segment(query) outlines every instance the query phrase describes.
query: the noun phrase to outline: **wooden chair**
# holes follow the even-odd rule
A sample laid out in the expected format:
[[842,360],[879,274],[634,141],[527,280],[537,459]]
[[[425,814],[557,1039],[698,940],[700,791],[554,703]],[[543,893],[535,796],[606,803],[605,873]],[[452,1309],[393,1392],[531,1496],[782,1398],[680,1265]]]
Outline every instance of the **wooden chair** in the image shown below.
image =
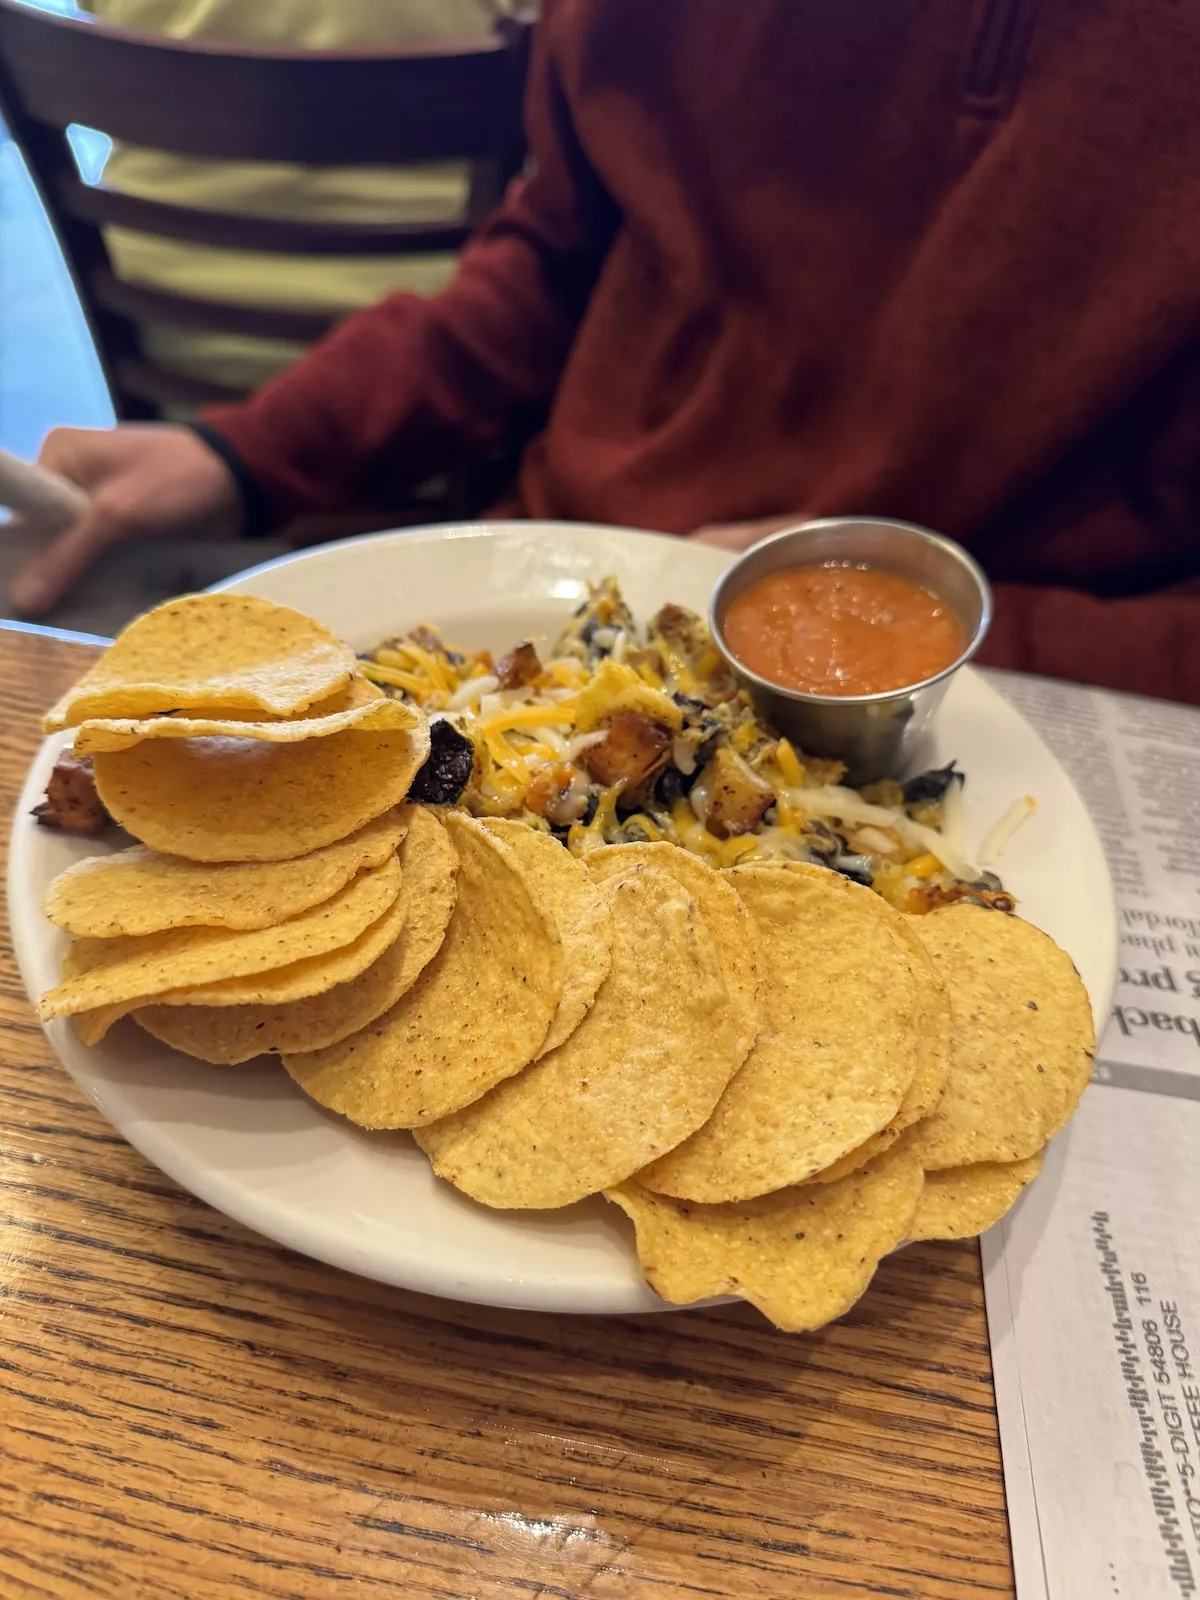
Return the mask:
[[[241,398],[241,391],[171,371],[145,357],[137,331],[141,321],[179,324],[214,332],[309,343],[326,333],[337,317],[301,311],[246,307],[139,286],[115,277],[101,229],[110,224],[169,239],[248,251],[346,256],[389,256],[458,250],[525,160],[521,108],[531,22],[500,18],[490,36],[454,45],[406,51],[315,51],[170,39],[34,9],[18,0],[0,0],[0,112],[22,152],[63,248],[99,353],[119,419],[156,420],[164,408]],[[459,225],[317,223],[209,211],[140,198],[81,181],[65,133],[71,123],[99,129],[120,142],[208,160],[278,161],[316,166],[391,166],[445,160],[469,162],[472,174],[468,214]]]

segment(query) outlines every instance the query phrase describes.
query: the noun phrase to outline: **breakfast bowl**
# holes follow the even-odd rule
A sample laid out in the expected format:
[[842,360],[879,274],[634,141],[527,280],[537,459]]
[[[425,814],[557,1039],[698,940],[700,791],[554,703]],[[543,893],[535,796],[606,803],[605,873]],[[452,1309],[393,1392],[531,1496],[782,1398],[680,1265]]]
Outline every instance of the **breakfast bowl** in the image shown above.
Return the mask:
[[[887,519],[843,517],[811,521],[775,534],[754,545],[726,570],[713,589],[708,617],[714,642],[766,720],[808,753],[844,761],[849,783],[860,784],[901,775],[917,757],[922,739],[955,673],[976,654],[988,632],[994,607],[989,583],[973,558],[952,540],[916,525]],[[855,650],[872,652],[871,664],[855,660]]]

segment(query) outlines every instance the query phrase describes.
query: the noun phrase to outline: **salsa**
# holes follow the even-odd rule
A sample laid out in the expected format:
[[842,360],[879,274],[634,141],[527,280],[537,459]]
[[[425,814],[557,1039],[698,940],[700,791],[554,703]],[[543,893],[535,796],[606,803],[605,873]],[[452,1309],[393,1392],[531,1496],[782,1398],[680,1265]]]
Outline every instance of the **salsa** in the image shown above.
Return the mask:
[[724,621],[724,638],[733,654],[760,677],[788,689],[825,696],[865,695],[902,689],[931,677],[953,664],[966,644],[962,620],[946,602],[914,581],[890,572],[861,565],[827,564],[783,570],[760,578],[731,603]]

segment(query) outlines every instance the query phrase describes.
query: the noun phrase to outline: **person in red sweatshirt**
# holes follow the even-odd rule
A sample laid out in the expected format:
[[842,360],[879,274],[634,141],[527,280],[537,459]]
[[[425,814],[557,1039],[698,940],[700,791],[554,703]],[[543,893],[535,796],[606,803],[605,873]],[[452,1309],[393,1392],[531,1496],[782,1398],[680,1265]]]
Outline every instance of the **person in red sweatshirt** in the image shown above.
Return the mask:
[[124,538],[279,527],[298,514],[386,504],[389,492],[519,437],[525,446],[509,513],[650,527],[742,545],[772,526],[814,515],[869,512],[913,520],[954,535],[978,555],[999,588],[988,661],[1200,703],[1200,8],[1180,0],[589,0],[547,0],[526,105],[532,164],[467,251],[454,283],[433,301],[401,293],[354,317],[245,404],[208,410],[199,427],[52,433],[42,458],[92,493],[92,510],[21,577],[15,598],[31,613],[50,605],[101,548]]

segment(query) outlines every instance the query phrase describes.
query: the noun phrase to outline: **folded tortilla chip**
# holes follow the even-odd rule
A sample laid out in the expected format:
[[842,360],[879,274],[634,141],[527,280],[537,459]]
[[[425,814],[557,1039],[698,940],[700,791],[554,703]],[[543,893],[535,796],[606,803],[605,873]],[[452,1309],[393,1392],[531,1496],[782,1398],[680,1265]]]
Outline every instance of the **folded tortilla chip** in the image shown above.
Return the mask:
[[903,938],[910,953],[919,988],[918,1008],[913,1026],[919,1043],[917,1070],[894,1118],[886,1126],[828,1168],[813,1175],[811,1182],[833,1182],[876,1158],[912,1126],[932,1115],[940,1102],[949,1075],[951,1020],[949,995],[922,943],[898,912],[892,918],[892,928]]
[[289,717],[336,693],[348,684],[357,664],[353,652],[322,624],[294,609],[250,596],[224,593],[183,596],[152,609],[127,626],[108,650],[45,716],[45,731],[54,732],[97,717],[140,717],[194,708]]
[[[399,909],[394,940],[365,969],[349,979],[300,999],[260,1001],[252,1004],[187,1004],[187,994],[169,996],[167,1002],[133,1011],[134,1020],[154,1037],[194,1057],[218,1064],[235,1065],[265,1053],[279,1054],[323,1049],[362,1029],[392,1007],[406,993],[441,946],[456,897],[457,855],[446,831],[431,811],[412,807],[410,829],[399,859],[404,880],[400,898],[381,923]],[[278,995],[295,988],[301,975],[293,967],[263,975],[260,984],[274,983]],[[344,965],[350,948],[327,957],[320,977],[324,979]],[[377,925],[360,937],[363,944],[376,932]],[[249,981],[237,980],[244,990]]]
[[402,801],[429,752],[429,727],[420,712],[399,702],[385,699],[364,707],[355,726],[293,743],[271,743],[252,738],[147,739],[126,750],[96,754],[93,765],[97,789],[109,813],[136,838],[160,852],[208,862],[285,860],[301,856],[350,835]]
[[739,1049],[742,1061],[748,1054],[760,1030],[758,928],[730,882],[695,854],[668,842],[606,846],[591,852],[584,858],[587,869],[598,883],[636,867],[649,867],[666,873],[682,885],[695,900],[706,929],[715,940],[733,1007],[739,1020]]
[[401,870],[394,856],[380,867],[364,872],[331,899],[273,927],[246,932],[203,927],[180,928],[138,937],[75,940],[64,959],[64,980],[41,998],[38,1009],[43,1020],[156,996],[167,991],[253,975],[342,948],[353,941],[384,914],[400,894]]
[[362,870],[380,866],[396,852],[408,826],[404,811],[394,809],[351,835],[302,857],[283,862],[198,863],[139,847],[79,861],[51,883],[44,906],[46,916],[60,927],[80,937],[103,938],[144,935],[173,928],[202,926],[249,930],[274,926],[334,896]]
[[564,976],[562,997],[540,1052],[543,1056],[566,1040],[585,1017],[610,970],[613,930],[607,907],[581,862],[551,835],[517,821],[502,819],[484,819],[484,826],[512,848],[526,871],[528,883],[544,900],[557,925],[563,946]]
[[166,715],[137,719],[89,719],[79,726],[74,737],[74,749],[79,756],[127,750],[149,739],[238,738],[280,744],[293,744],[359,727],[379,727],[378,707],[388,699],[367,680],[356,677],[347,690],[311,709],[313,714],[281,719],[236,719],[219,713]]

